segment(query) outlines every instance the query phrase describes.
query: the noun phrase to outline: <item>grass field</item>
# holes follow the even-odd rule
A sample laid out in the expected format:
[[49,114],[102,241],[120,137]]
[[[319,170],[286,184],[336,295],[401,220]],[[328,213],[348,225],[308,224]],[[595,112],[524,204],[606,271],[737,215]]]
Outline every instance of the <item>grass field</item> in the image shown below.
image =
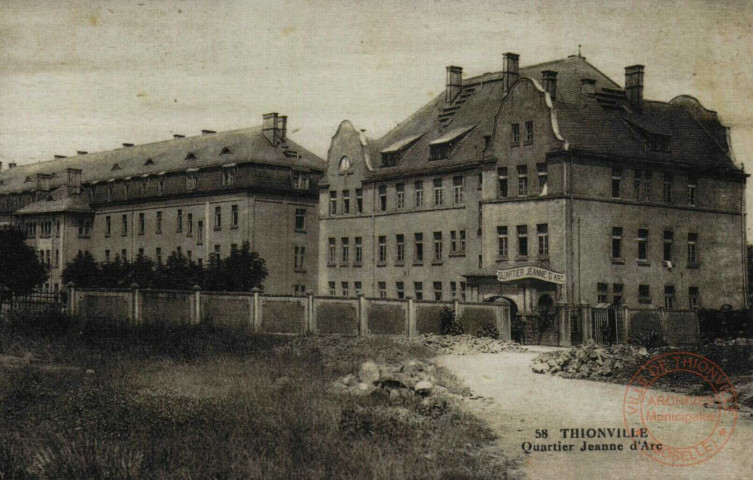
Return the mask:
[[[388,361],[430,357],[432,353],[420,347],[401,346],[384,337],[334,338],[258,336],[201,326],[125,328],[113,325],[85,326],[69,321],[54,325],[26,320],[0,326],[0,353],[7,362],[0,364],[0,479],[74,478],[79,479],[396,479],[479,479],[504,478],[507,463],[487,449],[493,438],[486,426],[453,406],[438,414],[422,414],[419,398],[400,399],[401,416],[373,415],[384,407],[396,408],[395,401],[379,397],[344,397],[331,395],[326,389],[334,378],[355,371],[363,360]],[[453,386],[453,379],[443,371],[443,383]]]

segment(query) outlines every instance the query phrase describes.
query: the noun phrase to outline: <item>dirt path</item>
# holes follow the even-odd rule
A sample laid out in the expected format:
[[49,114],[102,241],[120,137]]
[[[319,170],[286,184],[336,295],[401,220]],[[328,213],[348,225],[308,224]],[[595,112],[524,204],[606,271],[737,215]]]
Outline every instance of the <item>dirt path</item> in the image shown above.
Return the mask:
[[521,443],[528,441],[535,443],[535,429],[548,429],[550,444],[562,439],[559,428],[624,427],[622,405],[625,392],[625,386],[581,380],[575,380],[531,373],[530,360],[538,353],[503,353],[462,356],[441,356],[437,363],[448,368],[470,387],[474,395],[488,397],[483,401],[473,401],[464,403],[471,412],[485,419],[498,434],[500,447],[506,455],[522,458],[521,471],[530,479],[595,479],[614,478],[635,480],[662,479],[747,479],[753,470],[753,419],[740,417],[733,435],[725,447],[714,457],[698,465],[683,468],[665,466],[635,451],[579,452],[582,441],[574,440],[576,452],[539,452],[523,453]]

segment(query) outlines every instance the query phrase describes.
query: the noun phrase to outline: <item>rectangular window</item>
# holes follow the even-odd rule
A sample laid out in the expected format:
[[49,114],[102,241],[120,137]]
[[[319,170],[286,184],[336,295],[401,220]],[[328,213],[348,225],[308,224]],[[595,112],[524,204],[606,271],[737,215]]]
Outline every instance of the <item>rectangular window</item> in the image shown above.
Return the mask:
[[612,175],[611,194],[612,198],[621,198],[621,191],[622,173],[623,171],[621,167],[612,167]]
[[349,282],[345,281],[342,281],[341,284],[342,296],[344,297],[348,297],[349,295]]
[[214,230],[221,230],[222,226],[221,211],[221,207],[216,205],[214,213]]
[[332,237],[331,236],[328,240],[329,249],[328,250],[328,263],[331,264],[335,264],[336,262],[337,255],[336,254],[336,239]]
[[128,260],[127,254],[127,250],[126,249],[122,249],[121,252],[121,258],[123,262],[127,262]]
[[158,265],[162,265],[162,249],[158,247],[157,246],[155,253],[156,262]]
[[543,196],[547,195],[548,191],[548,168],[546,163],[537,163],[537,171],[539,190],[539,195]]
[[111,235],[111,217],[106,215],[105,220],[105,237],[110,237]]
[[507,259],[508,255],[508,226],[497,226],[498,248],[498,256],[502,259]]
[[507,167],[500,167],[497,169],[498,183],[498,198],[508,198],[508,171]]
[[342,263],[348,263],[349,261],[349,239],[348,237],[345,237],[341,238],[341,255]]
[[188,213],[187,216],[187,236],[192,236],[193,234],[193,217],[192,213]]
[[638,229],[638,237],[637,241],[638,245],[638,260],[643,261],[648,261],[648,239],[649,231],[646,229]]
[[387,260],[387,243],[386,236],[378,236],[378,262],[381,264],[385,264]]
[[650,293],[650,289],[649,285],[642,284],[644,285],[638,285],[638,301],[641,303],[650,303],[651,301]]
[[362,282],[360,281],[355,281],[354,284],[354,290],[356,295],[358,295],[362,294]]
[[156,233],[161,235],[162,231],[162,211],[157,211],[156,214]]
[[305,221],[306,209],[295,209],[295,223],[294,225],[295,231],[301,232],[305,231]]
[[455,205],[464,204],[464,176],[454,176],[453,179],[453,201]]
[[644,192],[643,201],[652,201],[652,171],[644,171]]
[[459,232],[460,242],[459,249],[460,247],[459,253],[465,253],[466,249],[466,231],[464,230],[460,230]]
[[225,167],[223,169],[222,186],[230,186],[234,184],[235,174],[235,167]]
[[612,227],[612,259],[622,259],[622,247],[623,227]]
[[294,268],[299,271],[304,269],[305,247],[303,246],[295,246]]
[[357,264],[361,264],[363,260],[363,254],[362,237],[355,237],[354,242],[355,240],[355,263]]
[[634,180],[633,184],[634,188],[633,196],[634,200],[639,201],[641,200],[642,188],[642,176],[643,174],[641,170],[634,170]]
[[671,285],[665,285],[664,290],[664,305],[666,309],[675,309],[675,287]]
[[689,175],[688,179],[687,192],[687,204],[690,206],[696,206],[696,198],[697,182],[697,178],[693,175]]
[[457,252],[458,250],[457,231],[451,231],[450,234],[450,253],[453,254]]
[[415,181],[414,184],[414,197],[415,207],[418,208],[423,206],[423,181]]
[[397,183],[396,186],[396,203],[397,209],[401,209],[405,208],[405,183]]
[[663,236],[663,258],[664,262],[672,262],[673,258],[673,240],[674,236],[672,231],[664,231]]
[[405,242],[403,234],[396,234],[396,262],[403,263],[405,259]]
[[517,225],[518,247],[518,256],[524,257],[528,257],[528,248],[527,229],[527,225]]
[[413,282],[413,292],[416,296],[416,300],[423,300],[424,298],[424,283],[422,282]]
[[357,189],[356,190],[356,199],[357,213],[363,213],[363,191],[361,188]]
[[608,299],[608,284],[606,283],[597,283],[597,303],[607,303]]
[[434,204],[436,206],[443,206],[443,187],[441,178],[437,178],[433,180]]
[[462,301],[466,301],[466,282],[460,282],[461,295],[461,299]]
[[698,251],[697,249],[698,237],[697,233],[689,233],[687,243],[687,250],[688,254],[687,256],[688,266],[694,267],[698,265]]
[[396,286],[397,298],[402,299],[406,298],[405,297],[405,291],[404,282],[400,281],[398,281],[397,283],[396,281]]
[[382,299],[387,298],[387,291],[386,282],[384,281],[379,281],[378,283],[379,297],[380,298]]
[[699,299],[699,291],[698,287],[690,286],[688,290],[689,300],[689,308],[694,309],[698,309],[700,304]]
[[387,185],[381,185],[378,187],[379,205],[379,212],[387,212]]
[[239,214],[238,205],[231,205],[231,228],[238,228],[239,222]]
[[350,190],[343,190],[342,195],[342,213],[345,214],[349,214],[350,212]]
[[329,213],[331,215],[336,215],[337,213],[337,192],[335,191],[330,191]]
[[482,191],[483,187],[483,171],[479,171],[477,175],[477,191]]
[[434,298],[437,302],[442,300],[442,282],[440,281],[438,282],[433,282]]
[[59,249],[56,249],[55,252],[54,266],[57,267],[61,266],[60,265],[60,253]]
[[336,284],[334,281],[330,281],[329,283],[328,281],[329,291],[329,295],[332,296],[336,296]]
[[623,301],[623,292],[624,288],[623,284],[619,283],[613,283],[613,305],[617,306],[622,305]]
[[123,214],[122,217],[122,221],[121,232],[122,236],[126,236],[128,233],[128,218],[127,214]]
[[517,165],[518,183],[518,197],[524,197],[528,195],[528,185],[527,166],[523,165]]
[[414,233],[414,263],[422,263],[424,258],[423,251],[423,233]]
[[453,281],[451,281],[450,284],[450,289],[451,299],[456,299],[457,297],[457,282]]
[[533,142],[534,136],[533,121],[527,121],[525,122],[526,132],[526,143],[530,143]]
[[182,208],[177,210],[176,223],[176,232],[178,233],[182,233],[183,229],[183,212]]
[[517,123],[513,123],[511,126],[511,145],[515,146],[519,145],[520,139],[520,125]]
[[110,262],[111,259],[110,250],[105,250],[105,260],[106,262]]
[[672,203],[673,199],[673,177],[671,172],[664,172],[663,193],[663,201],[666,203]]
[[442,236],[442,232],[433,232],[434,257],[434,261],[441,261],[442,259],[443,241]]
[[138,235],[144,235],[145,231],[145,214],[143,213],[139,213],[138,220]]
[[548,224],[538,224],[537,227],[538,251],[538,255],[541,257],[549,256],[549,245],[548,228]]
[[187,190],[193,190],[197,189],[198,185],[198,173],[196,172],[188,172],[186,178],[186,186]]
[[291,174],[291,180],[293,189],[305,190],[309,189],[309,184],[310,182],[309,175],[306,173],[298,171],[293,171]]
[[217,261],[219,261],[221,258],[221,245],[217,244],[214,247],[214,256]]
[[198,232],[197,242],[196,240],[197,245],[202,245],[204,241],[204,221],[202,220],[198,220],[197,225]]

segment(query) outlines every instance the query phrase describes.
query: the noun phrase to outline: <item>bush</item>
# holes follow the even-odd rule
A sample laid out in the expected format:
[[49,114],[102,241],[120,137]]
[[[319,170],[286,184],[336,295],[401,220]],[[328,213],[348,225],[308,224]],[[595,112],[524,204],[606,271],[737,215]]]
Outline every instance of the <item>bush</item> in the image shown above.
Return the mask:
[[647,348],[656,348],[666,346],[667,344],[663,337],[663,332],[660,318],[654,314],[645,314],[631,319],[628,343]]
[[440,327],[442,335],[461,335],[464,333],[464,329],[462,325],[456,321],[455,314],[454,310],[448,307],[444,307],[440,313]]
[[499,331],[496,326],[492,323],[487,321],[482,324],[478,329],[475,336],[482,337],[486,337],[495,339],[499,339]]

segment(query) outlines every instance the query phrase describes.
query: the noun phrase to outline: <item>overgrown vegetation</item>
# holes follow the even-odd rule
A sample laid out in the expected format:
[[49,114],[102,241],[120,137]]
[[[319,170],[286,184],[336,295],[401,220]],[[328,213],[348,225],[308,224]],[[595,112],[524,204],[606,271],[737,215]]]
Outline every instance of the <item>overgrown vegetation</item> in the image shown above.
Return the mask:
[[213,254],[206,265],[200,265],[187,257],[181,252],[173,251],[164,262],[156,262],[140,253],[131,263],[116,255],[113,261],[98,263],[89,252],[80,252],[64,269],[62,275],[64,283],[72,282],[79,287],[128,288],[134,283],[144,288],[187,290],[198,284],[203,290],[220,291],[249,291],[254,288],[263,288],[263,282],[268,274],[265,262],[256,252],[252,252],[248,242],[244,242],[240,249],[233,249],[228,257],[220,259]]
[[499,331],[493,323],[486,321],[479,327],[476,333],[476,336],[481,337],[486,337],[496,339],[498,339],[500,335]]
[[0,413],[3,419],[0,442],[0,477],[6,479],[98,478],[123,479],[184,479],[188,478],[259,479],[395,479],[496,479],[504,475],[505,465],[484,450],[492,438],[490,432],[475,419],[452,407],[440,412],[422,412],[420,398],[406,398],[396,411],[408,413],[374,418],[375,413],[395,409],[394,403],[378,397],[335,397],[326,390],[331,382],[369,358],[379,362],[429,357],[433,354],[423,347],[399,345],[386,337],[323,338],[250,335],[244,331],[220,330],[207,325],[183,326],[151,325],[135,328],[108,321],[83,323],[66,317],[57,318],[58,329],[47,330],[54,319],[17,318],[0,326],[0,358],[27,358],[25,367],[0,364]]
[[464,334],[464,326],[458,322],[456,318],[454,309],[444,306],[440,312],[440,330],[442,335],[460,335]]
[[36,288],[42,285],[49,277],[47,266],[43,264],[33,249],[25,244],[25,233],[16,228],[0,228],[0,306],[13,295],[25,295],[30,293]]

